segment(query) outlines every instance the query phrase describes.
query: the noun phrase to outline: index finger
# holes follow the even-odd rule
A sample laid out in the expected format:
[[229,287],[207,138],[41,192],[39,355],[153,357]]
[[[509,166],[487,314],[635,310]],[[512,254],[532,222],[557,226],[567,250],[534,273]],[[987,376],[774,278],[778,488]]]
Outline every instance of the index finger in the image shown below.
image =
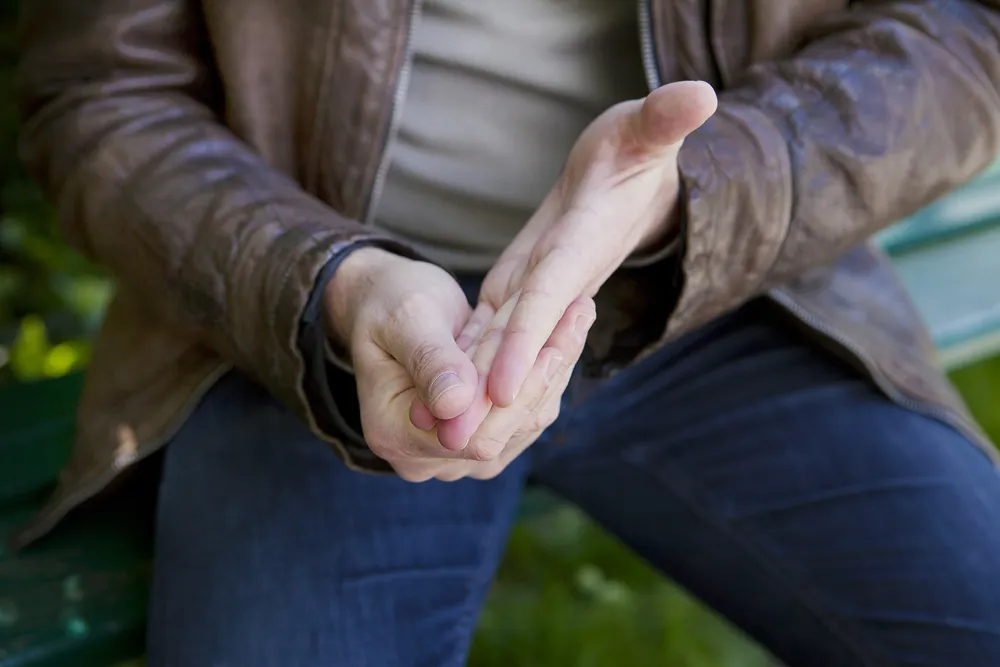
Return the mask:
[[578,297],[589,282],[588,275],[592,270],[582,256],[566,247],[557,247],[547,254],[525,277],[513,311],[504,333],[489,373],[488,388],[490,398],[497,406],[506,407],[512,404],[543,348],[570,304]]

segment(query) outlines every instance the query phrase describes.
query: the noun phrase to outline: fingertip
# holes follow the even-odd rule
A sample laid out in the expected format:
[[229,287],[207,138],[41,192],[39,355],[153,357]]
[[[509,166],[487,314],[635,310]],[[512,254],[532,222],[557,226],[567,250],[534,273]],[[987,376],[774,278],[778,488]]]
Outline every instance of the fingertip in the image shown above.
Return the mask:
[[563,363],[563,355],[558,349],[550,348],[546,348],[540,356],[539,361],[543,369],[543,373],[546,385],[547,386],[552,382],[562,367]]
[[695,93],[693,96],[697,101],[697,103],[705,120],[717,111],[719,101],[717,92],[713,86],[707,82],[703,81],[694,81],[694,87]]
[[508,407],[514,403],[516,399],[517,393],[514,383],[511,381],[509,373],[505,373],[503,368],[495,366],[490,373],[488,384],[488,394],[491,401],[499,407],[504,408]]
[[496,355],[488,377],[488,394],[493,403],[501,407],[508,407],[514,403],[523,385],[536,362],[542,346],[534,347],[532,343],[519,336],[506,336]]
[[434,397],[428,406],[430,412],[436,419],[443,420],[452,419],[468,410],[475,398],[477,389],[479,383],[478,374],[471,360],[466,358],[457,371],[450,371],[440,376],[434,381],[446,384],[445,388],[438,390],[432,385],[429,393]]
[[438,439],[444,448],[450,451],[460,451],[466,448],[472,436],[483,422],[490,411],[491,405],[486,393],[485,381],[477,387],[477,394],[469,408],[459,415],[451,419],[443,420],[438,423]]
[[652,141],[666,145],[676,144],[707,121],[717,111],[718,99],[716,91],[709,83],[702,81],[679,81],[667,84],[653,91],[643,105],[641,113],[646,136]]
[[424,403],[418,398],[414,398],[411,404],[409,415],[411,423],[417,428],[424,431],[429,431],[433,429],[437,423],[437,420]]
[[464,382],[450,388],[438,396],[429,407],[430,414],[437,419],[442,420],[452,419],[460,415],[470,407],[475,396],[475,386]]
[[472,344],[478,340],[483,330],[489,323],[495,312],[487,303],[480,303],[472,313],[459,335],[456,339],[456,343],[463,352],[467,352]]
[[459,417],[454,419],[440,422],[437,434],[440,444],[446,449],[450,451],[461,451],[467,447],[471,434],[465,434],[461,426]]

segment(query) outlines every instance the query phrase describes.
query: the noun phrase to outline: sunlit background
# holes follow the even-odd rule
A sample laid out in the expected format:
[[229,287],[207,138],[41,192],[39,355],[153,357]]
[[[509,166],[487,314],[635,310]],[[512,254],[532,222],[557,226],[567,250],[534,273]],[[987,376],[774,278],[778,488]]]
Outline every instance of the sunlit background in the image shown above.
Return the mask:
[[[478,667],[519,665],[578,666],[762,667],[776,664],[743,636],[653,571],[573,509],[534,497],[514,534],[474,642],[471,664]],[[12,101],[14,50],[13,5],[8,3],[0,30],[0,332],[0,530],[5,534],[36,509],[67,449],[79,373],[88,363],[89,343],[114,288],[107,277],[60,242],[52,211],[24,174],[16,158],[16,114]],[[73,525],[38,550],[19,557],[0,550],[0,667],[141,665],[143,613],[150,556],[146,532],[97,517],[87,524]],[[980,306],[981,322],[959,322],[960,298],[992,299],[1000,317],[1000,281],[984,286],[990,256],[1000,265],[1000,252],[984,254],[982,241],[971,242],[966,250],[948,240],[949,252],[967,259],[951,272],[937,270],[942,230],[920,237],[900,227],[883,240],[899,254],[899,265],[911,283],[953,284],[961,289],[932,294],[921,287],[917,300],[937,320],[938,336],[965,337],[952,347],[955,365],[977,359],[953,375],[993,439],[1000,439],[1000,360],[983,361],[982,341],[998,332],[968,333],[993,326]],[[977,229],[1000,228],[1000,181],[994,189],[954,198],[937,210],[936,221],[975,216]]]

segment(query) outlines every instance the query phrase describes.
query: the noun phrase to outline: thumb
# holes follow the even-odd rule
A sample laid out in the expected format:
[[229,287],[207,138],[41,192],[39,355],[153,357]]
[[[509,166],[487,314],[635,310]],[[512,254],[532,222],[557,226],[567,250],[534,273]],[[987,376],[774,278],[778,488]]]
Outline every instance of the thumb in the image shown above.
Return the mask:
[[711,117],[716,111],[718,102],[716,94],[710,84],[700,81],[682,81],[668,84],[653,91],[644,100],[637,119],[639,125],[637,133],[646,146],[654,150],[670,148],[681,142]]
[[472,360],[458,345],[447,318],[439,312],[430,312],[422,314],[416,313],[404,322],[397,321],[398,326],[385,336],[386,351],[406,369],[414,383],[420,399],[436,419],[451,419],[465,412],[471,405],[475,397],[478,383],[478,374]]

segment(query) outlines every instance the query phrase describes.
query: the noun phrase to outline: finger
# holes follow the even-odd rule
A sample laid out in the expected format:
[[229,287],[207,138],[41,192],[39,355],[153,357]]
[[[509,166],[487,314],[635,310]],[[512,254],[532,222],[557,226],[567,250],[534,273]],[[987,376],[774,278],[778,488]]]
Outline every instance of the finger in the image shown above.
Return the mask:
[[441,468],[437,472],[434,476],[436,480],[444,482],[455,482],[470,476],[474,469],[477,463],[463,460],[464,461],[451,461]]
[[489,304],[481,301],[476,307],[468,321],[460,333],[456,341],[460,349],[467,352],[472,344],[479,338],[486,327],[494,317],[495,311],[493,307]]
[[[569,380],[569,375],[582,353],[588,333],[595,319],[595,311],[593,299],[581,298],[574,302],[556,328],[531,371],[517,400],[513,405],[505,408],[494,406],[482,424],[471,438],[466,450],[466,456],[474,460],[487,461],[497,458],[504,451],[512,437],[528,423],[537,424],[543,421],[538,415],[546,411],[547,403],[555,400],[558,406]],[[537,437],[537,431],[531,438]]]
[[366,353],[357,354],[356,372],[362,429],[364,440],[375,455],[391,463],[412,460],[455,458],[465,458],[442,447],[433,430],[420,430],[411,423],[409,409],[416,396],[416,391],[406,370],[383,351],[385,358],[374,365]]
[[487,378],[483,375],[477,388],[476,394],[469,409],[452,419],[439,421],[437,425],[437,439],[443,448],[452,452],[462,452],[467,446],[471,436],[487,417],[492,406],[487,393]]
[[[469,349],[477,341],[495,313],[492,307],[484,303],[479,303],[455,342],[461,350],[471,357]],[[431,430],[439,421],[419,397],[413,401],[410,410],[410,419],[414,425],[423,430]]]
[[494,404],[504,407],[512,405],[544,345],[572,302],[583,293],[589,283],[593,268],[579,252],[565,246],[549,252],[527,276],[489,374],[489,395]]
[[430,301],[415,301],[392,314],[393,320],[383,334],[386,350],[407,370],[415,385],[418,395],[433,416],[439,419],[447,419],[462,413],[471,405],[478,383],[478,375],[470,357],[457,344],[454,337],[454,323],[442,315],[441,308]]
[[467,461],[444,461],[421,459],[404,459],[390,462],[397,475],[404,480],[415,483],[425,482],[435,478],[444,471],[453,470],[453,466],[461,466],[466,469],[469,465]]
[[438,421],[419,397],[415,397],[411,403],[409,416],[412,424],[419,429],[426,431],[432,430],[437,425]]
[[573,302],[559,322],[545,346],[560,350],[574,365],[582,353],[590,330],[596,320],[596,305],[593,298],[587,297],[579,297]]
[[468,351],[479,373],[479,383],[476,396],[470,408],[456,418],[440,422],[438,426],[438,439],[446,449],[456,451],[462,450],[467,446],[469,439],[485,420],[492,406],[487,393],[489,371],[501,341],[503,333],[516,304],[516,298],[511,298],[496,313],[481,337],[471,345]]
[[529,374],[520,398],[524,405],[515,404],[506,408],[494,408],[488,414],[480,427],[470,439],[465,451],[466,458],[476,461],[492,461],[500,456],[516,431],[542,399],[550,383],[556,376],[564,363],[564,358],[561,352],[553,348],[545,348],[539,355],[535,366]]
[[645,98],[637,118],[639,124],[638,133],[644,144],[654,150],[658,148],[669,148],[680,142],[704,123],[715,113],[718,103],[716,93],[710,84],[702,81],[681,81],[668,84],[655,90]]
[[[495,310],[489,303],[481,301],[476,307],[469,319],[456,339],[456,344],[471,357],[470,347],[480,338],[484,330],[495,314]],[[437,419],[418,397],[411,406],[411,421],[414,425],[423,430],[431,430],[437,423]]]
[[496,261],[485,277],[480,290],[479,303],[486,303],[498,310],[520,287],[523,276],[530,262],[532,253],[544,233],[552,227],[555,222],[562,214],[563,198],[559,188],[552,188],[537,209]]

